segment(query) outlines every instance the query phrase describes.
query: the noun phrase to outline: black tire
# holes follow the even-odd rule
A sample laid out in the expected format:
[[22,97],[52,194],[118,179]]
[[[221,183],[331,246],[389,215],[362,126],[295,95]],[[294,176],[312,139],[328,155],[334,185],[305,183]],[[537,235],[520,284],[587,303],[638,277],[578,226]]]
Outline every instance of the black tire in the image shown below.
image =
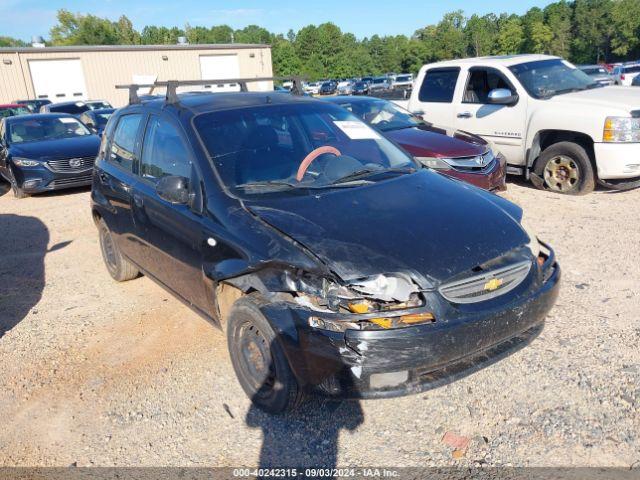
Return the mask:
[[23,199],[29,197],[29,194],[28,194],[21,188],[17,186],[17,183],[12,169],[11,172],[11,176],[12,178],[10,182],[12,192],[15,198],[19,199]]
[[232,364],[241,387],[257,407],[269,413],[276,414],[294,410],[303,402],[304,394],[292,372],[287,359],[273,329],[258,307],[264,302],[257,296],[249,296],[236,300],[227,319],[227,339]]
[[12,183],[11,186],[12,191],[15,198],[19,199],[23,199],[29,197],[29,195],[20,188],[14,183]]
[[139,276],[139,270],[127,259],[123,256],[113,239],[110,231],[105,221],[101,218],[98,222],[99,238],[103,260],[111,277],[118,282],[122,282],[134,279]]
[[588,153],[582,146],[571,142],[560,142],[550,146],[544,150],[536,162],[534,172],[542,181],[536,182],[536,186],[541,189],[569,195],[585,195],[592,192],[595,188],[596,183],[594,170]]

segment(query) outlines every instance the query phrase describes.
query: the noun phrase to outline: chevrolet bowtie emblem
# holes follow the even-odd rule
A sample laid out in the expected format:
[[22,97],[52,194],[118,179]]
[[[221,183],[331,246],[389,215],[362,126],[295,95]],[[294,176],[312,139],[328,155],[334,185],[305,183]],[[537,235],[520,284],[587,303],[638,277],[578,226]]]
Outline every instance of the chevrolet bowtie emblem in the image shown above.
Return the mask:
[[487,282],[484,286],[484,291],[492,292],[498,289],[503,285],[504,281],[503,279],[495,278]]

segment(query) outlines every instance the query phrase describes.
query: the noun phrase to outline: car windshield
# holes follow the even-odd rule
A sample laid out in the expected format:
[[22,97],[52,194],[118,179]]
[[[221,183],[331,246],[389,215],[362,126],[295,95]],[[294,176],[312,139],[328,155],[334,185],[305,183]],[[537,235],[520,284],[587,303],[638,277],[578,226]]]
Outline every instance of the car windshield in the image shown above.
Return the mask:
[[391,102],[384,100],[369,100],[365,101],[355,101],[351,103],[340,104],[366,123],[383,132],[415,127],[424,124],[424,122],[400,107]]
[[100,127],[104,127],[107,123],[112,114],[111,112],[107,113],[99,113],[95,114],[96,124],[96,125]]
[[399,76],[397,77],[396,78],[396,82],[406,82],[411,81],[411,77],[409,76]]
[[98,101],[94,101],[87,104],[90,109],[93,110],[108,108],[111,108],[111,105],[107,102]]
[[379,84],[385,82],[386,79],[384,78],[375,78],[373,81],[374,84]]
[[7,134],[10,143],[21,143],[50,140],[83,136],[92,134],[84,125],[74,118],[66,117],[43,117],[37,116],[41,118],[30,118],[22,120],[15,120],[7,124],[8,129]]
[[78,115],[91,109],[84,103],[79,102],[75,103],[55,106],[52,106],[48,109],[52,112],[59,113],[66,113],[74,115]]
[[32,112],[26,107],[9,107],[5,108],[0,108],[0,118],[2,118],[19,115],[29,114]]
[[599,67],[585,67],[580,69],[588,75],[607,75],[608,73],[605,68]]
[[624,68],[624,72],[627,73],[636,73],[640,72],[640,65],[636,65],[638,66],[626,67]]
[[399,174],[412,171],[417,167],[413,159],[343,108],[329,104],[305,103],[307,104],[270,105],[201,114],[194,119],[195,127],[207,149],[211,159],[224,184],[237,194],[259,194],[276,190],[330,188],[339,188],[359,185],[375,180],[380,176]]
[[594,82],[588,75],[568,62],[560,59],[545,60],[525,63],[510,67],[510,69],[530,95],[539,99],[549,98],[561,94],[584,90],[601,86]]

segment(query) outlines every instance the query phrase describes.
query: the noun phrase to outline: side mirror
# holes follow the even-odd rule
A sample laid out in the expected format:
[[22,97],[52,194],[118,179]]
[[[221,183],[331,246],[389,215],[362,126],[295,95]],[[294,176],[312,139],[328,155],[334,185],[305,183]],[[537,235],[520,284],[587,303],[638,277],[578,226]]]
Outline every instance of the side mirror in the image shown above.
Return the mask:
[[156,186],[156,192],[160,198],[174,204],[188,204],[191,199],[191,195],[189,189],[189,180],[186,178],[178,176],[165,176],[159,180]]
[[509,89],[501,89],[495,89],[490,91],[488,97],[488,103],[498,105],[515,105],[518,101],[520,97],[516,94],[512,93]]

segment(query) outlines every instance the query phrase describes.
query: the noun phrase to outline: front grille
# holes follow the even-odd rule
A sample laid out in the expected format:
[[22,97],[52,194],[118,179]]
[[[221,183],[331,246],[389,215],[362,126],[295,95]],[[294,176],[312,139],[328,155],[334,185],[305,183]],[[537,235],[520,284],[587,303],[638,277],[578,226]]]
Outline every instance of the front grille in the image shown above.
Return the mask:
[[76,177],[60,179],[57,179],[49,183],[49,186],[54,188],[72,186],[77,186],[91,184],[92,180],[92,174],[85,175]]
[[514,265],[485,273],[441,286],[439,290],[442,295],[448,300],[454,303],[463,304],[475,303],[491,299],[504,294],[510,291],[519,285],[526,277],[531,269],[532,261],[524,261]]
[[54,172],[63,173],[67,173],[80,172],[92,169],[96,157],[83,157],[81,158],[72,158],[56,160],[51,160],[47,162],[48,168]]
[[462,172],[475,173],[482,173],[492,168],[494,163],[496,160],[493,152],[489,149],[485,154],[472,157],[461,157],[452,159],[454,169]]

